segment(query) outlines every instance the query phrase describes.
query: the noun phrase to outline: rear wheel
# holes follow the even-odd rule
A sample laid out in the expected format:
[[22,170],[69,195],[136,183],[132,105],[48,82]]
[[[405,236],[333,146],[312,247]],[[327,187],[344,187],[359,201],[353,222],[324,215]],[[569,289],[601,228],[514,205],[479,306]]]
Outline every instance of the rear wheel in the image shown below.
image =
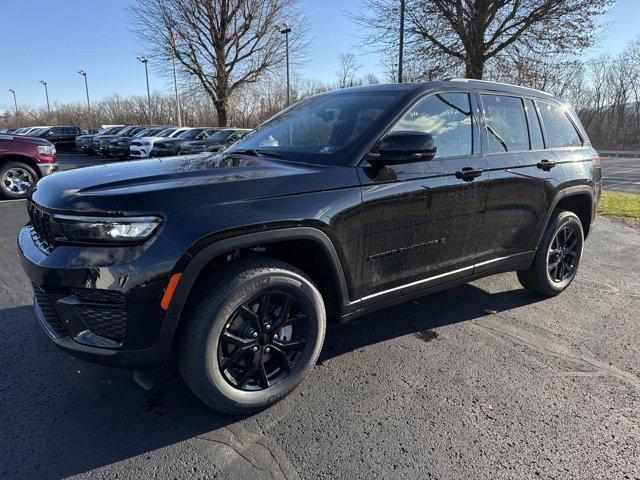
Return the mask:
[[553,296],[558,294],[568,287],[575,277],[581,259],[584,237],[582,225],[579,219],[573,212],[556,210],[553,214],[539,244],[535,257],[529,269],[517,272],[518,278],[523,287],[530,292],[549,296]]
[[260,410],[274,403],[292,391],[309,372],[317,360],[324,338],[326,319],[323,301],[319,291],[307,277],[293,266],[271,259],[255,257],[241,260],[220,271],[202,284],[198,290],[198,302],[189,313],[179,356],[179,369],[185,381],[200,399],[216,410],[226,413],[239,414]]
[[35,171],[29,165],[19,162],[9,162],[0,166],[0,196],[10,199],[19,199],[26,198],[26,193],[28,188],[37,181],[38,177]]

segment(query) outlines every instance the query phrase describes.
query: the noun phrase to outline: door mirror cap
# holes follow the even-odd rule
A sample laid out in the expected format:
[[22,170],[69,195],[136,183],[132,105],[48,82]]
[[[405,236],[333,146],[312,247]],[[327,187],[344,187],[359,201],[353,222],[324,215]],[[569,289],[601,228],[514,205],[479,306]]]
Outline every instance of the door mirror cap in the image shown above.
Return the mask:
[[378,147],[379,155],[370,155],[367,159],[369,163],[375,166],[388,165],[431,160],[435,155],[437,149],[435,145],[434,137],[428,133],[408,131],[397,131],[389,134],[381,141]]

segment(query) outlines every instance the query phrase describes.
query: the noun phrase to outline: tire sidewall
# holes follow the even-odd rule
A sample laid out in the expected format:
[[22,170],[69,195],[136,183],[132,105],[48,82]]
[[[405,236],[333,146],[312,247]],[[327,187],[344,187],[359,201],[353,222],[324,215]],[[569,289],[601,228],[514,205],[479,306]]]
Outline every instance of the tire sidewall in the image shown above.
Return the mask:
[[[266,272],[253,276],[250,280],[242,281],[226,295],[216,305],[212,306],[208,331],[204,337],[201,352],[201,359],[206,380],[212,384],[217,391],[218,400],[235,410],[248,411],[265,407],[278,401],[292,391],[303,379],[315,363],[322,347],[324,339],[326,321],[323,301],[317,289],[306,279],[292,272],[282,271],[276,273]],[[280,291],[295,295],[298,301],[306,303],[312,313],[307,325],[308,344],[288,376],[269,388],[257,392],[239,390],[227,382],[219,368],[218,347],[222,331],[228,319],[241,304],[267,291]]]
[[[579,219],[574,214],[567,212],[563,212],[555,223],[555,227],[552,229],[543,246],[544,254],[540,256],[543,259],[544,277],[546,279],[547,287],[553,291],[558,293],[563,291],[572,283],[576,276],[580,263],[583,251],[584,243],[584,235],[582,225]],[[575,259],[575,267],[572,275],[561,282],[557,282],[553,281],[548,270],[549,254],[549,249],[554,239],[560,230],[569,225],[573,225],[579,234],[580,247]]]

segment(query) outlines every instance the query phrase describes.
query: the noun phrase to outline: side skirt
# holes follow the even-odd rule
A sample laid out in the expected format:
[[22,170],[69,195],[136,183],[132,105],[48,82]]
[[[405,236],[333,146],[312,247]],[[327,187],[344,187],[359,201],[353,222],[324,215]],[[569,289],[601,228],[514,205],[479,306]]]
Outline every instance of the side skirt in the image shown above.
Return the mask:
[[530,265],[535,252],[531,251],[488,261],[469,267],[415,282],[371,295],[361,299],[363,307],[351,312],[346,312],[341,316],[340,321],[347,321],[372,312],[406,302],[433,293],[471,282],[478,279],[500,273],[527,269]]

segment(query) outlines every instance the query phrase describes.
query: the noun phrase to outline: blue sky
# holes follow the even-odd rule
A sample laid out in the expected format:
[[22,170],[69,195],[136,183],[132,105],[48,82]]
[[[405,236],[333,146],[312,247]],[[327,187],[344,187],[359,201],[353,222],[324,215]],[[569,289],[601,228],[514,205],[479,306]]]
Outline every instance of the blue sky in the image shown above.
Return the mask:
[[[129,19],[126,9],[129,0],[3,0],[0,9],[0,108],[10,108],[13,101],[8,89],[14,88],[20,105],[34,106],[44,104],[44,91],[38,81],[42,79],[48,82],[50,102],[84,102],[84,83],[77,71],[81,68],[87,71],[91,98],[96,100],[115,93],[123,95],[145,94],[144,69],[135,57],[141,53],[127,27]],[[326,81],[334,80],[337,67],[337,55],[342,52],[355,53],[362,68],[360,73],[373,72],[382,77],[383,73],[376,55],[362,53],[358,45],[358,28],[345,13],[356,10],[361,0],[303,0],[309,17],[311,46],[309,60],[303,72],[305,76]],[[639,34],[640,0],[621,0],[603,20],[607,27],[597,47],[589,55],[606,52],[617,53],[629,41]],[[168,91],[170,87],[166,80],[150,72],[151,90]]]

